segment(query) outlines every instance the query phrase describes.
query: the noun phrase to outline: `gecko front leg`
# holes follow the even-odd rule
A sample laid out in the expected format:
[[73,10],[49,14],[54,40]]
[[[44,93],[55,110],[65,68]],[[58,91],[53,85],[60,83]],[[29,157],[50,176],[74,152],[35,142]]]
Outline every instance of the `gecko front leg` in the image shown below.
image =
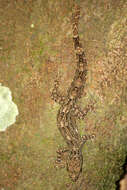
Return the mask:
[[[83,110],[80,109],[79,106],[75,105],[73,109],[74,113],[73,113],[76,118],[77,116],[77,119],[83,119],[81,120],[85,119],[85,117],[89,111],[93,111],[94,110],[94,106],[95,102],[88,104],[86,108]],[[93,141],[95,137],[95,134],[91,134],[89,135],[84,135],[80,138],[82,139],[81,143],[82,147],[84,143],[86,143],[87,140],[92,140]]]

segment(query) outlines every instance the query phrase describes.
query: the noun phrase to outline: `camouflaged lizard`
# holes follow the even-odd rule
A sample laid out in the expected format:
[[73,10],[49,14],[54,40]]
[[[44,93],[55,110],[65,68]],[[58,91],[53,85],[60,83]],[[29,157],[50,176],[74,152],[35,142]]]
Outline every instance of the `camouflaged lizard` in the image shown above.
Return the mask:
[[[76,124],[76,119],[84,119],[88,112],[89,111],[93,109],[93,103],[87,106],[83,112],[79,107],[78,108],[77,102],[81,97],[84,89],[85,81],[86,83],[87,67],[87,63],[83,49],[79,39],[78,28],[78,23],[80,15],[80,7],[77,5],[74,6],[74,11],[72,15],[72,21],[73,37],[74,47],[76,55],[77,68],[75,73],[74,78],[67,92],[67,96],[62,96],[58,91],[59,81],[57,80],[56,79],[55,84],[52,93],[52,99],[61,105],[57,115],[57,125],[60,132],[66,142],[67,146],[68,146],[67,149],[59,150],[57,152],[58,156],[57,157],[56,164],[61,164],[61,163],[65,164],[70,177],[74,182],[78,179],[80,174],[82,170],[83,161],[82,150],[83,145],[86,141],[88,139],[86,135],[82,136],[79,134],[77,125]],[[93,136],[88,137],[92,139]]]

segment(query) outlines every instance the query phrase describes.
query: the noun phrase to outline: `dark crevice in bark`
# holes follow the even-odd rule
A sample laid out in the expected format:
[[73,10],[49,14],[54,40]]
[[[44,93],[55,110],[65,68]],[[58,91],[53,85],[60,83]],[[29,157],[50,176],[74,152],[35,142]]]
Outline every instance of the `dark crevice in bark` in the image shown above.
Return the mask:
[[121,182],[122,178],[123,180],[126,174],[127,176],[127,158],[126,156],[125,162],[122,167],[123,169],[123,174],[121,175],[119,180],[117,181],[116,182],[116,190],[121,190],[120,180]]

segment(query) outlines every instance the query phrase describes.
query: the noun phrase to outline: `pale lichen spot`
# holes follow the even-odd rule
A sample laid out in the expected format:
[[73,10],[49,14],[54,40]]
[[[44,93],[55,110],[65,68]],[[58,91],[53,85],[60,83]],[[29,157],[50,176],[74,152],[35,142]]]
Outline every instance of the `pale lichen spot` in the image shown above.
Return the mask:
[[15,123],[16,119],[16,116],[19,114],[17,106],[12,100],[11,92],[9,88],[1,85],[1,82],[0,85],[0,131],[5,131],[6,129],[6,128]]

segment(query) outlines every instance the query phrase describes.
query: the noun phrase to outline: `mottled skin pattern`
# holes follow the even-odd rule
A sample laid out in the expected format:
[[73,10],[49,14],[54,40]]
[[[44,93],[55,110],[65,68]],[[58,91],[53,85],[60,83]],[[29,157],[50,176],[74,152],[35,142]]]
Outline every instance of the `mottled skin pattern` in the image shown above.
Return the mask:
[[[67,96],[61,96],[59,92],[58,91],[59,81],[57,80],[56,79],[55,84],[52,93],[52,99],[54,100],[61,105],[57,115],[57,125],[60,132],[66,142],[68,147],[67,149],[59,150],[57,152],[58,156],[57,157],[57,164],[61,164],[61,168],[65,164],[70,177],[74,182],[78,179],[80,174],[82,170],[83,161],[82,150],[83,145],[86,141],[87,139],[85,134],[82,138],[78,132],[78,128],[76,124],[76,119],[84,119],[86,115],[89,111],[93,109],[93,103],[87,106],[84,111],[80,111],[82,110],[77,106],[77,102],[81,96],[83,92],[85,83],[86,82],[87,68],[87,62],[85,56],[85,54],[79,41],[78,28],[78,22],[80,15],[80,10],[79,6],[75,5],[72,17],[73,40],[74,44],[75,54],[76,52],[77,67],[74,78],[67,92]],[[62,162],[63,160],[64,164],[62,166]],[[88,137],[92,139],[92,136]],[[64,157],[66,158],[61,158]]]

